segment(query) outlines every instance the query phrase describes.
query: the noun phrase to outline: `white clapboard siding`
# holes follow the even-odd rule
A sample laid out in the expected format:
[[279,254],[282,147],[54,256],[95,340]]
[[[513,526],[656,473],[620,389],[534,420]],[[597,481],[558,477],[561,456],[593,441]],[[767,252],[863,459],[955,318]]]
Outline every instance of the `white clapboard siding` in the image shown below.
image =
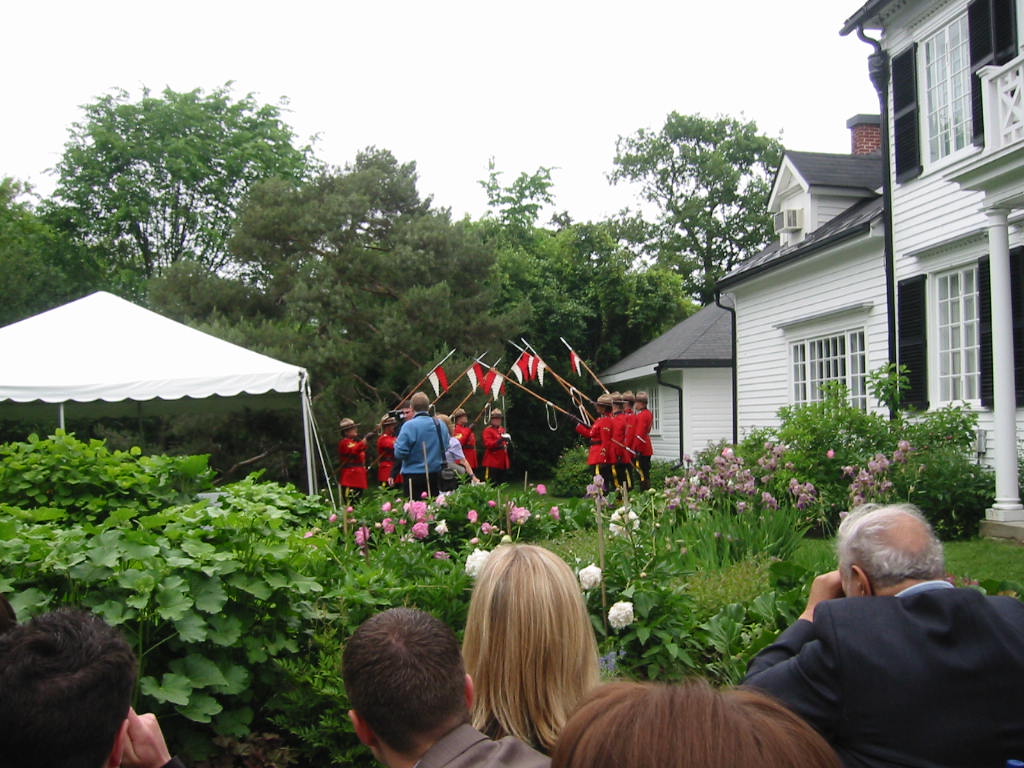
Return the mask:
[[692,456],[712,443],[731,442],[732,436],[732,373],[730,368],[692,368],[683,370],[683,407],[684,453]]

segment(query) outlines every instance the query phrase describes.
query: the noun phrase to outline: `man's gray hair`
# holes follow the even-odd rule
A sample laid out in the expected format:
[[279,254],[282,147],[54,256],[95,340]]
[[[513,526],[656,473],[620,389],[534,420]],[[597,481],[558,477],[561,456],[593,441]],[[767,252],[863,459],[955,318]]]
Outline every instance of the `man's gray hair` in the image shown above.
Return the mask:
[[[847,575],[852,566],[857,565],[865,571],[874,586],[881,588],[890,587],[909,579],[929,580],[942,578],[946,575],[943,547],[930,525],[918,508],[911,504],[898,504],[880,507],[873,504],[865,504],[851,512],[840,525],[837,538],[837,548],[840,572]],[[906,526],[910,517],[920,525]]]

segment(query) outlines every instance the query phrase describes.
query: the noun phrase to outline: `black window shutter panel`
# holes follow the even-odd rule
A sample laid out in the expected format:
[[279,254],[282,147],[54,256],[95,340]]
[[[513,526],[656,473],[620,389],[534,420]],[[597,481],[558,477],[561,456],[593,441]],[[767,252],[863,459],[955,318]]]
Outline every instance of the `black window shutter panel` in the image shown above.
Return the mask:
[[980,398],[982,406],[991,408],[994,404],[993,387],[992,323],[991,319],[990,278],[990,258],[986,255],[979,259],[978,264],[979,333],[980,353]]
[[892,86],[894,142],[896,181],[902,183],[918,176],[922,169],[920,155],[918,118],[919,112],[917,94],[916,65],[916,44],[892,59]]
[[973,142],[978,145],[984,145],[984,119],[981,82],[977,73],[983,66],[1005,64],[1017,55],[1017,42],[1014,0],[973,0],[968,7]]
[[1013,341],[1016,403],[1024,405],[1024,247],[1018,247],[1010,251],[1011,290],[1013,321]]
[[928,409],[927,344],[926,323],[926,275],[921,275],[898,282],[898,363],[908,368],[909,387],[903,397],[903,406],[924,410]]

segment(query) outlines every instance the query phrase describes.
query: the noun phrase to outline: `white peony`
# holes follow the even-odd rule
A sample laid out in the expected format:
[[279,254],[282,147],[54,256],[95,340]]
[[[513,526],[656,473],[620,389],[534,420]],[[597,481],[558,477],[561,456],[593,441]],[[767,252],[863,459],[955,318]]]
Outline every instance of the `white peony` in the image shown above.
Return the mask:
[[612,605],[608,613],[608,619],[611,626],[617,630],[625,627],[634,622],[633,603],[628,601],[619,601]]
[[491,553],[487,550],[476,549],[467,557],[465,569],[466,574],[474,578],[476,577],[487,561]]
[[602,571],[596,564],[592,564],[584,568],[579,571],[578,575],[581,586],[585,590],[590,590],[600,585],[602,577]]
[[439,520],[435,525],[435,532],[439,535],[444,535],[448,533],[448,527],[445,520]]

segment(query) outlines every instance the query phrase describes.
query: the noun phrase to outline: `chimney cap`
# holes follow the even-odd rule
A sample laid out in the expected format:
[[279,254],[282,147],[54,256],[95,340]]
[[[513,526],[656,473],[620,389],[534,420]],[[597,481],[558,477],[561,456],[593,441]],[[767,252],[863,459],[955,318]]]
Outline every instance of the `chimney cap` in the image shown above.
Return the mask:
[[846,125],[847,128],[852,128],[859,125],[876,125],[880,126],[881,122],[880,115],[876,114],[857,114],[847,120]]

